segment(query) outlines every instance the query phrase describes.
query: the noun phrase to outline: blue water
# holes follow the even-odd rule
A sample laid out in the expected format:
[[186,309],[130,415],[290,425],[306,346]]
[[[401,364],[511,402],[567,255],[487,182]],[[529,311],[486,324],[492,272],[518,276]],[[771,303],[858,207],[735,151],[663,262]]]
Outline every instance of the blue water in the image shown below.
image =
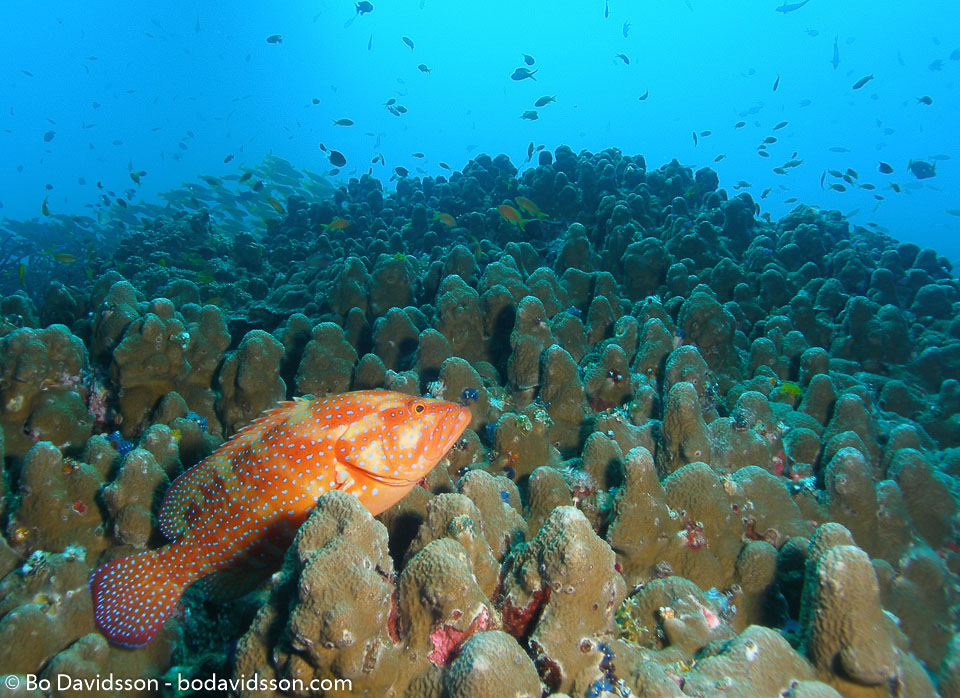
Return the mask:
[[[799,202],[844,211],[858,224],[872,223],[896,237],[936,248],[953,260],[960,259],[960,155],[956,130],[960,105],[960,5],[942,0],[922,3],[812,0],[796,12],[777,12],[778,0],[609,0],[550,2],[375,0],[373,12],[358,17],[352,2],[192,3],[23,2],[7,1],[0,9],[3,111],[0,120],[0,217],[39,220],[45,194],[52,214],[88,213],[97,202],[96,181],[119,191],[131,187],[128,171],[146,171],[135,200],[150,201],[200,174],[223,175],[259,163],[268,152],[322,174],[331,168],[318,144],[341,151],[349,161],[339,178],[369,170],[387,180],[396,166],[438,175],[441,160],[457,169],[478,152],[507,153],[518,166],[525,162],[528,143],[596,150],[611,146],[645,155],[651,168],[675,158],[692,167],[713,166],[727,189],[744,179],[754,197],[771,188],[761,207],[777,219]],[[821,172],[854,170],[877,189],[821,190]],[[919,181],[906,169],[909,161],[936,156],[937,177]],[[524,52],[535,57],[536,80],[511,81]],[[532,122],[519,117],[544,95],[557,96]],[[398,118],[383,106],[392,97],[409,110]],[[771,170],[793,158],[804,162],[781,176]],[[770,134],[779,138],[761,159],[756,148]],[[892,176],[877,172],[879,160],[895,167]],[[858,78],[875,76],[860,90],[851,89]],[[348,128],[331,124],[343,117],[357,122]],[[695,145],[692,132],[712,131]],[[266,43],[272,34],[282,34],[282,43]],[[832,65],[836,37],[840,65]],[[381,152],[386,165],[370,163]]]

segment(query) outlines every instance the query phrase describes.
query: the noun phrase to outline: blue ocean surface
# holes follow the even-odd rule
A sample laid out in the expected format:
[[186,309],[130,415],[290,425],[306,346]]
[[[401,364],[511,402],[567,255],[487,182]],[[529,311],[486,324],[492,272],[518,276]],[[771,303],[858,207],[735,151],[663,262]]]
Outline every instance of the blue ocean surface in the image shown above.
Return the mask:
[[[688,167],[713,167],[727,191],[749,191],[764,213],[778,219],[799,203],[844,212],[852,222],[934,249],[952,260],[960,259],[960,185],[957,125],[960,112],[960,6],[944,0],[916,4],[859,0],[802,2],[706,0],[591,0],[587,2],[442,2],[438,0],[375,1],[370,6],[329,0],[291,3],[215,2],[194,3],[6,2],[0,8],[3,111],[0,117],[0,210],[4,230],[23,230],[22,221],[63,222],[69,236],[69,216],[90,216],[119,233],[118,220],[105,212],[118,204],[165,203],[159,195],[206,176],[234,176],[272,153],[333,182],[369,172],[387,182],[401,166],[413,176],[445,174],[441,161],[456,170],[478,153],[506,153],[521,168],[537,165],[527,158],[529,144],[643,154],[652,169],[675,158]],[[331,166],[330,150],[344,154],[346,165]]]

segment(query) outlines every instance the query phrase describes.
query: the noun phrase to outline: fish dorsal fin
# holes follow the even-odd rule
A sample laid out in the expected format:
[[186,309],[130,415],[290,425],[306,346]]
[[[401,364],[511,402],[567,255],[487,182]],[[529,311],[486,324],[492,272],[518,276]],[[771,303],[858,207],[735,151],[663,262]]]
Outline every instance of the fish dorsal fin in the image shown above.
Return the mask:
[[234,466],[235,459],[258,442],[272,429],[291,420],[309,415],[309,401],[301,399],[282,403],[240,430],[218,451],[183,473],[175,480],[167,491],[159,510],[158,521],[161,533],[170,540],[178,538],[203,510],[207,489],[228,477]]

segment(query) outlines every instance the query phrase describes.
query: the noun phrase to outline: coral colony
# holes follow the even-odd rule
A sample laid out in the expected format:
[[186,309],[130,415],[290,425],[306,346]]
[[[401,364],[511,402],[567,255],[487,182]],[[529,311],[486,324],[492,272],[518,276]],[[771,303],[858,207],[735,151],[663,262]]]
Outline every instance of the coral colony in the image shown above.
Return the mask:
[[[116,241],[111,268],[39,298],[14,290],[3,297],[0,354],[4,477],[0,482],[0,669],[7,674],[162,677],[348,680],[354,694],[439,696],[888,696],[958,695],[960,647],[954,636],[960,554],[955,526],[960,468],[960,287],[946,258],[850,223],[841,214],[800,205],[777,222],[759,216],[752,196],[725,190],[715,172],[671,163],[657,168],[617,150],[576,153],[562,146],[543,151],[522,175],[506,156],[478,156],[447,177],[400,177],[393,192],[367,174],[321,194],[285,179],[286,195],[262,234],[222,232],[214,214],[173,207]],[[237,696],[280,695],[246,685]]]

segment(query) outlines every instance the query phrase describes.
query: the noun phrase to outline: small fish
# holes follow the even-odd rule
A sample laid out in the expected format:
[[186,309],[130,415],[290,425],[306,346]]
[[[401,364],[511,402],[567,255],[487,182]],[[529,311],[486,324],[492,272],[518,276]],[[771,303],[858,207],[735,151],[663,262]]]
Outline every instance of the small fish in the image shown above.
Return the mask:
[[395,104],[397,100],[395,99],[397,98],[390,98],[384,104],[384,106],[389,107]]
[[372,3],[367,0],[362,0],[359,2],[355,3],[355,6],[357,15],[361,15],[369,13],[373,11],[374,7]]
[[719,154],[714,158],[714,162],[720,162],[721,160],[725,159],[726,155],[724,154]]
[[439,162],[438,165],[443,169],[448,170],[448,171],[452,169],[447,163],[443,162]]
[[504,204],[497,207],[497,210],[502,218],[512,224],[516,225],[522,229],[527,221],[523,218],[516,209],[509,205]]
[[278,34],[274,34],[266,37],[266,42],[270,44],[282,44],[283,40],[282,35]]
[[318,105],[321,103],[321,99],[316,97],[315,97],[311,99],[311,103],[314,105]]
[[847,187],[842,184],[834,182],[829,185],[830,189],[840,192],[845,192]]
[[788,169],[797,167],[803,164],[803,159],[792,159],[783,164],[783,167]]
[[638,97],[639,101],[645,101],[649,96],[649,90],[648,90]]
[[542,219],[550,216],[541,211],[536,204],[536,203],[525,197],[519,196],[515,198],[517,203],[525,212],[538,219]]
[[427,65],[422,63],[417,66],[417,67],[420,72],[427,74],[431,73],[431,71]]
[[609,17],[609,4],[608,0],[605,0],[605,4],[604,17],[605,19]]
[[891,181],[890,185],[891,189],[895,191],[897,193],[901,193],[901,187],[896,183]]
[[856,170],[855,170],[851,168],[847,168],[845,174],[848,175],[853,178],[858,178],[859,176]]
[[834,146],[828,148],[829,152],[836,153],[848,153],[852,151],[850,149],[842,146]]
[[529,162],[532,158],[534,151],[535,145],[534,141],[531,141],[528,146],[527,151],[527,157],[526,161]]
[[228,163],[234,159],[234,155],[232,154],[228,154],[228,155],[224,157],[223,161],[225,164]]
[[622,53],[619,53],[614,56],[619,59],[622,60],[625,65],[630,65],[630,61],[627,55]]
[[777,142],[778,140],[776,137],[772,136],[768,136],[763,140],[763,144],[772,144]]
[[252,177],[252,172],[248,171],[241,175],[238,181],[242,183],[248,180]]
[[772,91],[776,92],[778,88],[780,83],[780,75],[778,74],[773,84]]
[[512,80],[519,81],[530,78],[528,79],[536,80],[533,76],[538,70],[531,71],[527,68],[519,67],[510,76]]
[[530,66],[534,65],[535,61],[534,57],[528,54],[521,54],[525,64],[529,66]]
[[919,161],[910,160],[908,167],[915,177],[920,180],[934,177],[936,174],[936,165],[921,160]]
[[797,202],[799,198],[795,197],[791,197],[787,199],[785,199],[784,203],[788,204]]
[[433,220],[438,222],[445,226],[449,227],[453,227],[456,225],[456,221],[452,215],[448,213],[435,212],[434,215]]
[[934,72],[938,72],[942,70],[944,63],[943,59],[936,59],[927,66],[929,70]]
[[520,118],[533,121],[539,118],[537,110],[527,110],[522,113]]
[[406,36],[402,36],[401,38],[402,42],[408,46],[411,50],[412,52],[415,48],[415,45],[413,41],[413,40]]
[[18,266],[18,278],[19,284],[21,288],[25,288],[26,268],[26,264],[22,262]]
[[930,96],[924,95],[924,96],[916,98],[918,103],[926,105],[932,105],[933,101]]
[[52,130],[48,130],[50,131],[45,132],[43,136],[43,141],[48,143],[52,141],[56,136],[56,132]]
[[774,167],[772,171],[776,174],[781,175],[785,175],[787,174],[786,170],[782,167]]
[[72,264],[77,262],[78,258],[72,254],[60,252],[56,252],[51,254],[52,258],[59,263],[64,264]]
[[960,209],[946,209],[945,212],[951,216],[960,217]]
[[766,188],[761,194],[761,199],[764,199],[768,197],[772,191],[772,188]]
[[422,152],[417,152],[411,153],[411,157],[418,158],[424,158],[425,154]]
[[368,40],[367,49],[368,51],[372,50],[372,34],[371,34]]
[[739,121],[735,124],[734,129],[739,129],[745,126],[746,125],[746,121]]
[[692,137],[694,144],[695,148],[698,144],[699,139],[696,131],[692,131]]
[[329,223],[322,226],[324,231],[335,230],[342,230],[350,226],[352,224],[347,219],[341,218],[336,218]]
[[45,196],[42,202],[41,208],[41,212],[43,216],[51,216],[50,210],[48,206],[48,196]]
[[770,156],[768,152],[764,150],[758,150],[758,154],[760,157],[769,158]]
[[331,164],[335,167],[342,167],[346,165],[347,161],[344,155],[338,151],[334,150],[330,150],[328,153],[328,159]]
[[395,174],[400,177],[406,177],[409,175],[409,171],[405,167],[401,166],[397,166],[395,169]]
[[143,170],[135,172],[130,172],[129,176],[132,181],[139,186],[141,183],[141,178],[146,176],[147,172]]
[[264,181],[262,180],[258,180],[252,187],[253,191],[258,192],[262,191],[264,189],[265,185]]
[[862,189],[870,191],[871,190],[873,190],[877,187],[871,183],[863,183],[859,185]]
[[852,86],[852,90],[858,90],[865,86],[869,82],[874,79],[873,73],[861,78],[855,82]]
[[537,99],[534,106],[538,108],[543,107],[551,103],[556,102],[555,96],[542,96],[541,98]]
[[277,213],[282,214],[284,213],[284,209],[281,203],[271,196],[267,196],[266,199],[267,202]]
[[776,8],[776,11],[784,14],[798,10],[804,6],[810,0],[804,0],[794,3],[789,3],[785,2],[781,5]]
[[839,54],[838,41],[838,36],[835,36],[835,39],[833,49],[833,54],[832,58],[831,63],[835,71],[838,68],[840,60]]
[[789,122],[787,121],[781,121],[773,127],[773,131],[779,130],[787,126]]
[[819,35],[819,31],[815,29],[808,28],[804,31],[808,36],[815,37]]
[[824,185],[827,172],[825,171],[821,173],[820,181],[820,185],[821,189],[824,189]]
[[622,34],[624,38],[628,38],[628,36],[631,26],[629,21],[625,21],[623,25],[622,26]]
[[333,121],[333,125],[340,126],[350,126],[354,125],[354,121],[348,118],[342,118]]

